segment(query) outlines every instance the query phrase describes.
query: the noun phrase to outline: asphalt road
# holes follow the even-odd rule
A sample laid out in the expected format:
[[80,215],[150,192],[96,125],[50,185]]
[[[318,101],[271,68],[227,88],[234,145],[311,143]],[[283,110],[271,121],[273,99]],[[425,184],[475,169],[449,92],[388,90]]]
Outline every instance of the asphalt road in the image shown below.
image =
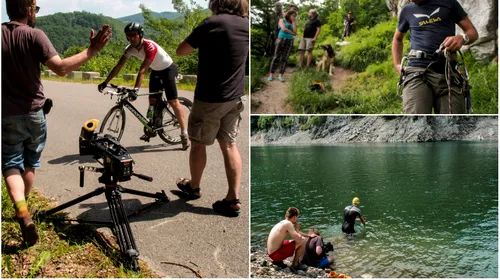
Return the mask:
[[[222,154],[217,144],[208,147],[207,152],[208,159],[201,186],[202,198],[194,201],[187,201],[171,192],[177,190],[175,183],[176,177],[189,177],[188,151],[181,151],[179,147],[166,144],[158,137],[154,138],[148,143],[141,141],[142,124],[127,110],[127,122],[121,144],[128,149],[135,162],[134,172],[154,177],[153,183],[134,178],[130,181],[121,183],[123,187],[154,193],[164,189],[171,202],[155,206],[129,220],[142,259],[161,275],[165,277],[196,277],[193,273],[185,268],[160,263],[166,260],[187,265],[199,271],[203,277],[232,278],[249,277],[249,135],[248,100],[241,124],[238,142],[243,164],[243,172],[240,196],[242,203],[242,212],[238,218],[228,218],[215,214],[211,207],[212,203],[224,197],[227,191],[227,185]],[[101,174],[86,172],[84,189],[79,187],[79,165],[100,166],[91,156],[79,156],[78,138],[84,121],[95,118],[102,121],[107,111],[114,105],[115,101],[97,91],[97,85],[43,81],[45,95],[54,100],[54,106],[48,117],[48,139],[41,161],[41,168],[37,171],[35,186],[44,195],[56,199],[58,203],[63,203],[78,197],[102,186],[97,180]],[[110,214],[103,194],[64,210],[73,217],[105,221],[110,221]],[[132,211],[154,200],[124,193],[123,201],[127,210]],[[147,108],[147,97],[141,97],[133,103],[144,115]],[[193,92],[180,91],[178,95],[193,99]],[[142,89],[140,93],[147,93],[146,89]]]

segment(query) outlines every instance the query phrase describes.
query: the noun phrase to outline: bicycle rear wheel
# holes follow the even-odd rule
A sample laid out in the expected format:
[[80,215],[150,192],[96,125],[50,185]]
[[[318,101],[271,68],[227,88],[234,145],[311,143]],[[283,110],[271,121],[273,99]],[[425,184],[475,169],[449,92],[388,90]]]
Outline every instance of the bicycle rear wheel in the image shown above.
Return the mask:
[[118,105],[112,107],[109,111],[104,118],[102,123],[100,127],[99,133],[109,134],[114,137],[119,141],[120,141],[124,131],[126,120],[125,112],[123,108]]
[[[162,128],[158,130],[158,134],[161,139],[165,142],[173,145],[181,143],[180,133],[181,135],[180,125],[174,113],[173,109],[169,106],[167,101],[162,100],[163,104],[161,112],[161,119],[162,121],[161,126]],[[182,97],[177,97],[180,103],[184,113],[184,118],[187,125],[189,116],[193,103],[189,99]]]

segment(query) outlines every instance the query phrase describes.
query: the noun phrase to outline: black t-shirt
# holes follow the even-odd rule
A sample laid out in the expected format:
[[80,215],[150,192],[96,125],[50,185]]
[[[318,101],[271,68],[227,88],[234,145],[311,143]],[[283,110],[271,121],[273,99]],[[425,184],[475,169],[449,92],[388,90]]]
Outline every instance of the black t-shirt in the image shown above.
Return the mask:
[[[432,54],[437,50],[446,37],[455,35],[455,24],[458,24],[467,14],[461,6],[456,0],[425,0],[419,5],[411,3],[403,7],[399,19],[397,28],[400,32],[405,33],[410,30],[411,49],[420,50]],[[409,66],[427,67],[431,60],[421,59],[410,59]]]
[[352,18],[347,18],[346,17],[345,22],[350,25],[351,23],[355,21],[355,19],[351,17]]
[[319,264],[320,260],[322,256],[317,254],[316,251],[316,247],[320,246],[321,248],[323,245],[323,241],[320,235],[315,237],[311,238],[310,237],[307,241],[306,247],[304,251],[302,256],[301,263],[310,266],[317,267]]
[[314,38],[315,35],[317,31],[317,28],[321,27],[321,23],[319,19],[316,17],[314,18],[309,20],[306,24],[304,29],[303,38]]
[[201,101],[213,103],[218,102],[225,102],[237,99],[245,94],[245,67],[249,49],[249,21],[248,17],[244,17],[222,13],[221,14],[210,16],[197,26],[186,39],[187,43],[194,48],[199,48],[198,59],[198,72],[196,89],[194,98]]
[[355,231],[354,229],[355,221],[357,217],[361,217],[361,210],[357,207],[355,205],[351,205],[344,208],[344,222],[342,227],[342,231],[346,233],[354,233]]

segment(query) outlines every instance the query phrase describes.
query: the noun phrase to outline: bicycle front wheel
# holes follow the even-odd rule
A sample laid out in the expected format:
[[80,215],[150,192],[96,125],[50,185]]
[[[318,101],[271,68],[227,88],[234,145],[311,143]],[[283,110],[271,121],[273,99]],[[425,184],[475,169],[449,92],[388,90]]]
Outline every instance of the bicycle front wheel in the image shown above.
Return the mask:
[[117,105],[112,107],[105,117],[100,127],[99,133],[109,134],[114,137],[119,141],[120,141],[124,131],[126,120],[124,108]]
[[[181,143],[180,133],[181,135],[180,126],[177,118],[174,113],[173,109],[172,109],[165,100],[163,108],[161,111],[161,119],[162,121],[161,128],[158,132],[159,137],[165,142],[174,145]],[[178,97],[178,100],[181,105],[184,116],[184,119],[187,125],[188,121],[189,115],[191,111],[193,103],[189,99],[182,97]]]

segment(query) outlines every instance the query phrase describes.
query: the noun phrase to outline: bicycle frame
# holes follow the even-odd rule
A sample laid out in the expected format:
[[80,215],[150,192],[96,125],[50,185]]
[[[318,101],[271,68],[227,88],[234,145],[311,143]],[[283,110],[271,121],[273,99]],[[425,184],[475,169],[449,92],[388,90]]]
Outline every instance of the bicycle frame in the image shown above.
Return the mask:
[[[170,125],[170,123],[162,125],[161,127],[157,127],[153,128],[153,127],[149,125],[149,120],[142,115],[131,103],[128,99],[123,96],[120,96],[116,104],[123,108],[124,107],[128,109],[139,121],[143,126],[151,132],[161,129],[166,126]],[[173,121],[177,120],[176,119],[175,116],[170,110],[167,106],[166,110],[171,116]],[[150,95],[162,93],[164,92],[151,92],[153,93],[139,94],[137,95],[139,96]],[[157,102],[164,102],[163,98],[159,99],[161,100],[157,100]]]

